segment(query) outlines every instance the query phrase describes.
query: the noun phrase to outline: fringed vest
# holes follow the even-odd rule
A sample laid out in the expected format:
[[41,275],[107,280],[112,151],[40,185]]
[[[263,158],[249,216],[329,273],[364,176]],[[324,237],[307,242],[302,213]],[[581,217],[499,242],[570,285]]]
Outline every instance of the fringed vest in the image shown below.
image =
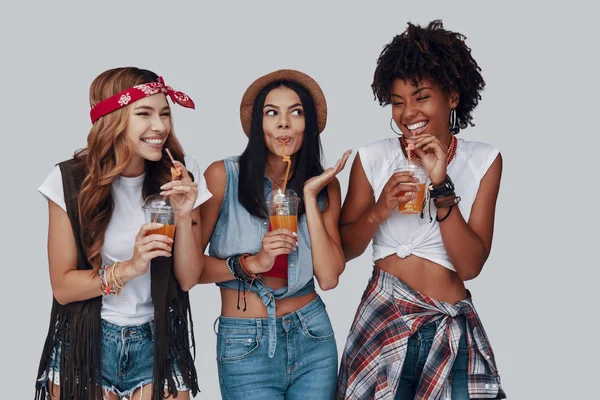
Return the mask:
[[[38,380],[48,373],[49,365],[53,351],[60,355],[60,399],[93,400],[102,399],[102,360],[101,296],[87,300],[61,305],[54,298],[49,327],[39,366],[35,395],[35,400],[45,400],[50,389],[47,384]],[[184,382],[194,397],[199,390],[193,356],[190,352],[190,347],[195,347],[192,319],[188,293],[181,290],[173,270],[173,257],[158,257],[151,261],[151,294],[154,307],[154,341],[153,400],[163,399],[164,384],[166,380],[169,394],[176,394],[174,362],[176,362]],[[62,176],[67,213],[71,223],[77,247],[77,270],[92,270],[83,246],[79,221],[78,198],[79,192],[86,175],[86,168],[82,161],[72,159],[59,164]]]

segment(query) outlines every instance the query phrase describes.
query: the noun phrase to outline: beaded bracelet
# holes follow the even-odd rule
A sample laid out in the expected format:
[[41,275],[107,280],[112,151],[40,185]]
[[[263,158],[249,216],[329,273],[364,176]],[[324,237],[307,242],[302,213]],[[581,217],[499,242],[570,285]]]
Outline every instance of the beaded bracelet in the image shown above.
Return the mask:
[[231,262],[231,261],[233,257],[228,257],[225,262],[227,270],[235,279],[239,279],[238,278],[235,273],[235,272],[232,267]]

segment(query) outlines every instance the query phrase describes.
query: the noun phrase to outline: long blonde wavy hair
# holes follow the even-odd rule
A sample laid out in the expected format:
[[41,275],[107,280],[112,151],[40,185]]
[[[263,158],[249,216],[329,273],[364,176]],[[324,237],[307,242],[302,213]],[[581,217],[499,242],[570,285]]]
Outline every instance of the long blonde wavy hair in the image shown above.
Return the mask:
[[[127,127],[131,104],[99,118],[91,128],[87,138],[87,147],[76,152],[74,157],[86,166],[86,174],[78,199],[81,238],[87,253],[87,258],[93,267],[100,268],[102,264],[100,251],[104,243],[105,235],[114,207],[114,203],[111,193],[112,182],[123,172],[131,160],[132,150],[125,132]],[[91,107],[103,100],[138,84],[157,81],[158,75],[151,71],[132,67],[110,69],[102,73],[91,83],[89,98]],[[155,162],[146,160],[146,172],[142,195],[145,197],[160,192],[160,187],[171,180],[169,157],[162,157],[160,161]],[[171,132],[164,145],[173,155],[175,159],[183,161],[184,153],[181,145],[174,133],[171,119]]]

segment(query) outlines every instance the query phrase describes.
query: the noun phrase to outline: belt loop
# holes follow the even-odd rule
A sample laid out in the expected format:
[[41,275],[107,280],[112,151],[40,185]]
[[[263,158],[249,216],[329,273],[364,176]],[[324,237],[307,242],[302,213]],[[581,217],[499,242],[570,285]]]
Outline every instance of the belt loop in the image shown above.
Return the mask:
[[256,325],[256,339],[260,341],[262,338],[262,320],[260,319],[255,319]]
[[153,320],[149,322],[151,333],[153,339],[153,341],[155,336],[154,333],[155,330],[154,325],[154,320]]
[[302,329],[306,329],[305,322],[305,318],[303,313],[301,309],[294,312],[294,313],[298,319],[302,328]]
[[219,327],[218,326],[220,321],[220,317],[217,317],[214,322],[213,325],[213,329],[214,333],[218,335],[219,332],[218,331]]

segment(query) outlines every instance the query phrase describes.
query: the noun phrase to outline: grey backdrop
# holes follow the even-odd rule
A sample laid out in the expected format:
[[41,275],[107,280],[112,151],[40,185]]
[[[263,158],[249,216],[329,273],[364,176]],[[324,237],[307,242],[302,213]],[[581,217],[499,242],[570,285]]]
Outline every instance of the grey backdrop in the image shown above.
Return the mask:
[[[506,391],[512,399],[546,399],[597,398],[598,351],[593,294],[597,280],[598,170],[596,165],[598,85],[597,29],[593,27],[594,10],[573,0],[551,6],[526,2],[373,2],[351,5],[347,2],[216,2],[176,4],[169,2],[50,2],[29,0],[0,6],[1,76],[1,109],[3,191],[2,204],[5,229],[1,239],[3,266],[0,278],[2,325],[0,332],[0,398],[32,398],[33,384],[49,318],[51,294],[46,256],[47,204],[35,190],[56,163],[84,145],[89,128],[88,86],[95,76],[111,67],[133,65],[151,69],[164,76],[168,84],[191,95],[197,105],[196,111],[174,107],[175,129],[188,154],[196,158],[203,169],[212,161],[241,152],[247,141],[240,128],[238,108],[243,91],[256,77],[279,68],[295,68],[309,73],[321,84],[329,103],[329,120],[322,138],[327,164],[331,166],[345,150],[394,135],[389,129],[390,110],[380,108],[369,91],[376,59],[383,46],[404,29],[407,21],[423,24],[440,17],[448,28],[465,34],[487,82],[482,102],[474,114],[475,127],[462,132],[461,137],[489,142],[501,149],[505,164],[498,206],[493,251],[480,277],[468,284],[493,344]],[[197,366],[202,392],[198,398],[219,399],[213,322],[219,313],[219,295],[215,285],[202,285],[191,290],[197,345]],[[371,269],[370,248],[363,256],[349,263],[337,289],[322,294],[334,324],[340,353]],[[347,189],[349,166],[339,176],[344,194]]]

